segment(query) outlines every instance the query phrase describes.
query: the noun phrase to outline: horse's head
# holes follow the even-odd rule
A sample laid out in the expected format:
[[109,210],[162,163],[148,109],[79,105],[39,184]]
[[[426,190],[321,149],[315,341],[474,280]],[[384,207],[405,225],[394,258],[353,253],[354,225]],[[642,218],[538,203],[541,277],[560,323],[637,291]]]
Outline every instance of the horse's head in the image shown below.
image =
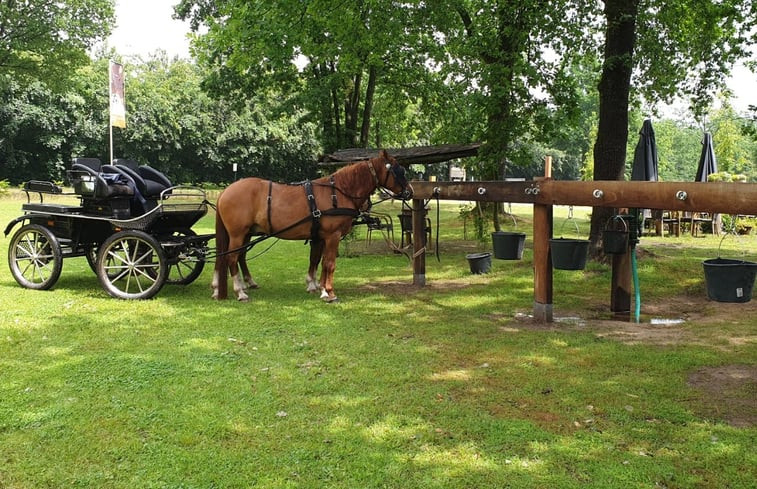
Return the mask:
[[403,200],[408,200],[412,198],[413,194],[413,188],[409,183],[406,176],[406,171],[404,167],[398,163],[396,159],[388,154],[386,150],[382,150],[377,159],[380,163],[380,168],[375,168],[379,172],[383,172],[380,182],[383,182],[381,186]]

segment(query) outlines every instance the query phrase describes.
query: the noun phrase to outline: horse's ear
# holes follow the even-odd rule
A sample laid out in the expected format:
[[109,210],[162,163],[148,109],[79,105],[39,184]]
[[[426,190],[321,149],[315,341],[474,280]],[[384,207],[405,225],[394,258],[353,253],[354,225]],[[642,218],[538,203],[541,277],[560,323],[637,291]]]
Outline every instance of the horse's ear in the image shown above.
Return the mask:
[[385,149],[382,149],[379,154],[380,157],[384,159],[390,159],[390,157]]

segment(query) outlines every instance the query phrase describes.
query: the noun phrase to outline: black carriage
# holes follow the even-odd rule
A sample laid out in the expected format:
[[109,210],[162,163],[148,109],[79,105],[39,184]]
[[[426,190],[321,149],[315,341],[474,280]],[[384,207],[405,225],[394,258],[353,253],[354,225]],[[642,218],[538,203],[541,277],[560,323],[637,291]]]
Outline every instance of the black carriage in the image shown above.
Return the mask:
[[186,285],[194,281],[202,272],[209,241],[214,235],[198,235],[190,228],[208,212],[204,190],[192,187],[174,186],[163,174],[148,166],[140,166],[130,160],[114,160],[113,165],[101,165],[99,160],[90,158],[75,158],[68,175],[74,191],[68,195],[77,195],[80,205],[45,202],[45,196],[68,194],[55,183],[44,181],[29,181],[24,186],[28,201],[22,205],[23,215],[11,221],[5,229],[6,236],[20,223],[21,227],[12,236],[8,249],[8,262],[13,277],[24,288],[43,290],[51,288],[59,278],[64,258],[84,256],[103,287],[111,296],[122,299],[147,299],[153,297],[165,283]]

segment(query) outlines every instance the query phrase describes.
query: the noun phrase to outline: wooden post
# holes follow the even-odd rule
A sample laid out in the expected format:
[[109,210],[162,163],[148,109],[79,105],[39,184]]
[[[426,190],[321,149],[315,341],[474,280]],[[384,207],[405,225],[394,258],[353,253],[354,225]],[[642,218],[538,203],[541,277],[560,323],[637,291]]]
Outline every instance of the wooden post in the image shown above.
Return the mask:
[[[534,303],[533,314],[536,321],[553,322],[553,269],[549,241],[552,237],[553,219],[553,205],[535,204],[533,208],[533,243],[534,253],[533,257],[534,277]],[[552,162],[551,156],[545,156],[545,175],[543,179],[534,179],[541,182],[551,180],[552,170],[551,166]]]
[[541,322],[553,322],[553,290],[552,263],[549,242],[552,236],[553,218],[553,206],[536,204],[533,209],[533,249],[534,285],[534,319]]
[[413,285],[421,286],[425,286],[426,282],[425,273],[425,256],[426,246],[424,204],[423,199],[413,199],[413,210],[412,214],[413,234]]
[[546,155],[548,156],[545,156],[545,172],[544,176],[547,180],[552,178],[552,158],[550,155]]
[[631,251],[630,249],[624,254],[615,254],[612,258],[612,271],[611,288],[610,309],[616,319],[630,319],[631,305],[632,280],[631,265]]

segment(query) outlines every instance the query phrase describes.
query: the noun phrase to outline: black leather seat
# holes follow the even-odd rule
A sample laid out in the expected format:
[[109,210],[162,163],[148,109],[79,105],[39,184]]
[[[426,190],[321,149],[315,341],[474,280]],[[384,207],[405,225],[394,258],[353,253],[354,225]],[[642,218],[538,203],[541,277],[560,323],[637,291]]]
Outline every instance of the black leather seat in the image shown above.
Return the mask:
[[152,167],[145,165],[139,165],[135,160],[121,159],[115,159],[112,166],[119,170],[122,173],[130,176],[141,194],[147,199],[158,199],[163,191],[173,186],[169,179],[162,173]]
[[76,192],[84,197],[88,197],[98,199],[108,199],[116,197],[130,197],[134,195],[134,191],[132,187],[128,185],[128,181],[121,178],[120,175],[112,173],[104,173],[99,159],[93,158],[74,158],[72,161],[70,176]]

